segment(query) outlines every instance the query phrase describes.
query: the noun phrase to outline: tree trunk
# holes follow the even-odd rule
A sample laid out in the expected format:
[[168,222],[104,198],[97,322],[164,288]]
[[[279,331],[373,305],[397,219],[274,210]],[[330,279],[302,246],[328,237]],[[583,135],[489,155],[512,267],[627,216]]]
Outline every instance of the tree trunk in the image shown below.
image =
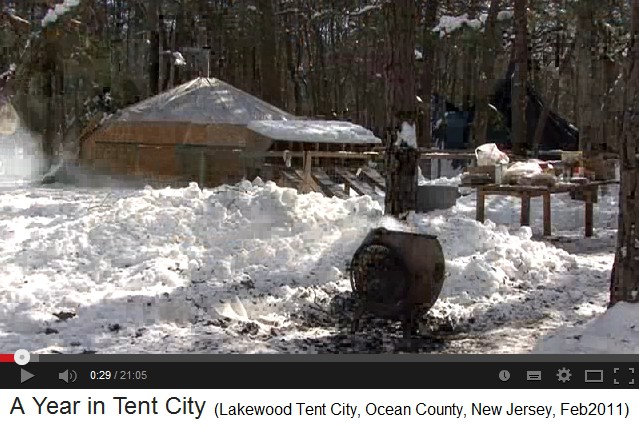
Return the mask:
[[578,77],[577,80],[577,98],[578,118],[577,125],[579,129],[579,148],[586,154],[593,150],[594,131],[592,123],[594,116],[592,112],[594,107],[593,103],[592,94],[594,89],[592,75],[594,48],[595,50],[593,20],[593,7],[590,0],[579,2],[577,12],[577,26],[576,39],[577,57],[576,68]]
[[160,43],[160,26],[159,22],[160,8],[160,0],[150,0],[150,6],[147,8],[148,12],[148,21],[150,36],[149,63],[148,71],[149,79],[149,94],[154,95],[158,93],[160,82],[160,63],[159,59]]
[[51,40],[53,36],[50,30],[46,30],[44,35],[45,41],[44,65],[42,70],[43,78],[43,92],[45,104],[44,123],[44,130],[42,143],[43,153],[47,163],[46,168],[50,167],[54,158],[56,150],[56,142],[57,126],[56,119],[57,115],[56,110],[57,107],[56,102],[57,93],[55,86],[56,82],[57,64],[56,51],[57,53],[57,47],[55,42]]
[[281,93],[279,85],[279,73],[276,60],[277,56],[276,51],[276,38],[274,20],[274,16],[272,0],[258,0],[258,9],[261,13],[261,35],[262,45],[260,61],[260,66],[262,81],[262,95],[264,100],[269,103],[280,107],[282,106],[281,97]]
[[426,9],[422,37],[423,46],[422,59],[422,82],[421,93],[423,112],[423,118],[421,121],[421,129],[420,133],[419,146],[425,148],[431,148],[432,144],[432,112],[431,103],[433,83],[433,64],[435,57],[433,51],[435,43],[435,36],[432,29],[435,25],[437,11],[439,4],[439,0],[428,0],[425,6]]
[[514,47],[515,59],[515,74],[513,79],[512,94],[512,149],[515,154],[522,155],[525,153],[526,141],[526,125],[527,71],[528,46],[527,39],[527,0],[515,0],[514,7],[514,11],[516,31]]
[[[176,58],[171,54],[168,56],[169,60],[169,64],[170,68],[169,75],[168,89],[172,89],[175,85],[176,63]],[[170,48],[169,50],[172,52],[176,52],[177,50],[176,43],[176,39],[177,25],[174,23],[172,27],[171,35]]]
[[630,44],[627,71],[625,76],[626,88],[626,101],[623,126],[623,137],[620,151],[621,171],[621,179],[619,199],[619,220],[616,255],[611,278],[611,287],[610,304],[614,305],[617,301],[634,302],[639,301],[639,243],[639,0],[633,0],[632,7],[632,22],[633,34]]
[[[542,111],[536,125],[532,147],[535,156],[537,156],[539,149],[539,147],[542,141],[543,134],[550,111],[550,101],[548,98],[544,103]],[[559,91],[559,82],[561,79],[563,74],[570,64],[570,60],[572,56],[572,50],[574,46],[570,45],[561,59],[558,70],[558,75],[553,79],[549,93],[553,94]]]
[[490,4],[486,25],[485,33],[483,37],[483,49],[479,80],[477,90],[475,116],[473,126],[473,138],[475,147],[482,145],[486,143],[489,111],[489,97],[492,91],[493,71],[495,56],[495,45],[496,41],[495,28],[496,19],[501,5],[501,0],[492,0]]
[[390,137],[387,137],[385,213],[402,218],[408,212],[415,209],[416,202],[418,149],[406,144],[398,145],[400,127],[406,123],[414,128],[416,121],[416,106],[414,70],[415,23],[416,9],[414,0],[397,0],[384,6],[387,30],[387,38],[386,88],[387,120]]

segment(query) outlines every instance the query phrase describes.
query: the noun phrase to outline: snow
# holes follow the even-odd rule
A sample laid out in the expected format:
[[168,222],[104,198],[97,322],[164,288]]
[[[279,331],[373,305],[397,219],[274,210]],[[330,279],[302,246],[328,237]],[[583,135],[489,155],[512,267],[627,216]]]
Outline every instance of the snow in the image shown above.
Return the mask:
[[360,8],[354,11],[349,13],[350,16],[358,16],[369,12],[376,9],[381,9],[382,6],[378,4],[371,4],[373,5],[368,5]]
[[177,66],[183,66],[187,64],[183,56],[180,52],[174,51],[176,52],[172,52],[172,55],[174,59],[174,64]]
[[[441,38],[451,34],[461,28],[467,26],[475,30],[483,30],[484,27],[488,18],[488,14],[482,14],[478,17],[480,18],[470,19],[467,13],[459,16],[442,15],[437,25],[431,30],[434,32],[439,32]],[[497,12],[497,21],[502,21],[511,20],[513,17],[513,11],[509,10]]]
[[249,123],[248,128],[268,138],[275,140],[302,142],[337,143],[348,143],[381,144],[381,140],[374,135],[373,132],[361,126],[348,122],[339,121],[303,120],[287,120],[283,121],[269,120],[257,120]]
[[42,27],[46,27],[49,24],[53,23],[57,21],[58,16],[55,11],[56,10],[50,9],[49,9],[46,14],[41,23],[42,23]]
[[[621,304],[606,313],[610,272],[615,244],[619,187],[611,187],[595,206],[595,238],[583,239],[583,204],[564,194],[552,195],[553,234],[562,238],[554,242],[540,240],[542,203],[532,199],[531,228],[519,226],[519,200],[505,197],[486,197],[486,224],[475,222],[475,195],[462,196],[452,209],[410,216],[406,225],[383,216],[380,204],[366,195],[343,200],[314,193],[304,194],[258,179],[201,191],[195,183],[185,188],[151,189],[56,187],[9,187],[0,190],[0,319],[0,352],[11,353],[21,347],[37,353],[97,351],[105,353],[224,352],[259,352],[394,351],[389,339],[398,334],[395,327],[380,325],[379,333],[350,335],[341,328],[349,320],[350,285],[346,265],[368,231],[377,226],[437,235],[446,257],[446,279],[441,297],[428,314],[427,329],[444,327],[445,347],[427,347],[423,350],[463,353],[581,352],[638,351],[637,310]],[[439,181],[458,182],[458,177]]]
[[468,14],[464,14],[460,16],[442,15],[439,21],[438,25],[433,28],[433,32],[440,32],[440,37],[444,37],[446,34],[450,34],[465,25],[468,21]]
[[120,122],[142,121],[183,122],[202,124],[215,124],[219,123],[245,125],[254,120],[280,120],[293,119],[292,115],[219,79],[213,78],[197,78],[179,86],[119,111],[112,120]]
[[57,3],[53,9],[49,9],[44,17],[41,22],[42,27],[45,27],[52,23],[56,23],[57,19],[70,11],[75,7],[79,6],[80,0],[64,0],[63,3]]
[[417,139],[415,125],[407,122],[402,122],[401,130],[398,136],[398,140],[396,141],[396,145],[400,145],[405,144],[410,147],[417,148]]
[[617,304],[600,316],[582,326],[564,328],[557,333],[541,341],[534,349],[534,353],[576,353],[639,354],[639,310],[636,304],[625,303],[621,302]]

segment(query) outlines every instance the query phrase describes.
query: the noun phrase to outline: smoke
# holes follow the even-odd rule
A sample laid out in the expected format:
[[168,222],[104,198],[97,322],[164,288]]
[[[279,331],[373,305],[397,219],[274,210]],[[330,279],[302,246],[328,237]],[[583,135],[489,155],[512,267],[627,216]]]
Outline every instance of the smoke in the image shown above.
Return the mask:
[[18,127],[15,133],[11,135],[0,135],[0,180],[5,183],[10,182],[30,182],[39,179],[42,175],[47,164],[41,148],[42,144],[42,140],[41,136],[35,134],[22,127]]

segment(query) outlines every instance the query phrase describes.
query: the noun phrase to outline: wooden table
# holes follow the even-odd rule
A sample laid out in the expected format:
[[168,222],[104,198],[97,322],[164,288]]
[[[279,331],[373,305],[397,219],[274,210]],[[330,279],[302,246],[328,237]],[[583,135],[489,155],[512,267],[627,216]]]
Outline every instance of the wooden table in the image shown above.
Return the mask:
[[567,193],[573,191],[578,191],[584,193],[585,213],[585,236],[590,238],[593,234],[594,204],[593,200],[600,186],[620,183],[612,179],[606,181],[593,181],[581,184],[567,183],[559,183],[552,187],[538,186],[512,185],[489,184],[485,185],[474,186],[477,190],[476,220],[483,223],[485,219],[485,198],[489,195],[515,196],[521,198],[521,209],[520,222],[521,226],[530,226],[530,202],[531,198],[542,196],[543,200],[543,230],[544,236],[550,236],[552,219],[551,208],[551,194],[562,193]]

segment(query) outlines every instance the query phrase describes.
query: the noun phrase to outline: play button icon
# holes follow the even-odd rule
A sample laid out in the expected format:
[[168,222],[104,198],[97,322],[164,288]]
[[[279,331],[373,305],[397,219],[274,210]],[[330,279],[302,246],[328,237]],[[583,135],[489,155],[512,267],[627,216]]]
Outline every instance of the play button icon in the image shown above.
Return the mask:
[[34,377],[34,374],[31,373],[23,369],[21,369],[20,378],[20,383],[22,384]]

